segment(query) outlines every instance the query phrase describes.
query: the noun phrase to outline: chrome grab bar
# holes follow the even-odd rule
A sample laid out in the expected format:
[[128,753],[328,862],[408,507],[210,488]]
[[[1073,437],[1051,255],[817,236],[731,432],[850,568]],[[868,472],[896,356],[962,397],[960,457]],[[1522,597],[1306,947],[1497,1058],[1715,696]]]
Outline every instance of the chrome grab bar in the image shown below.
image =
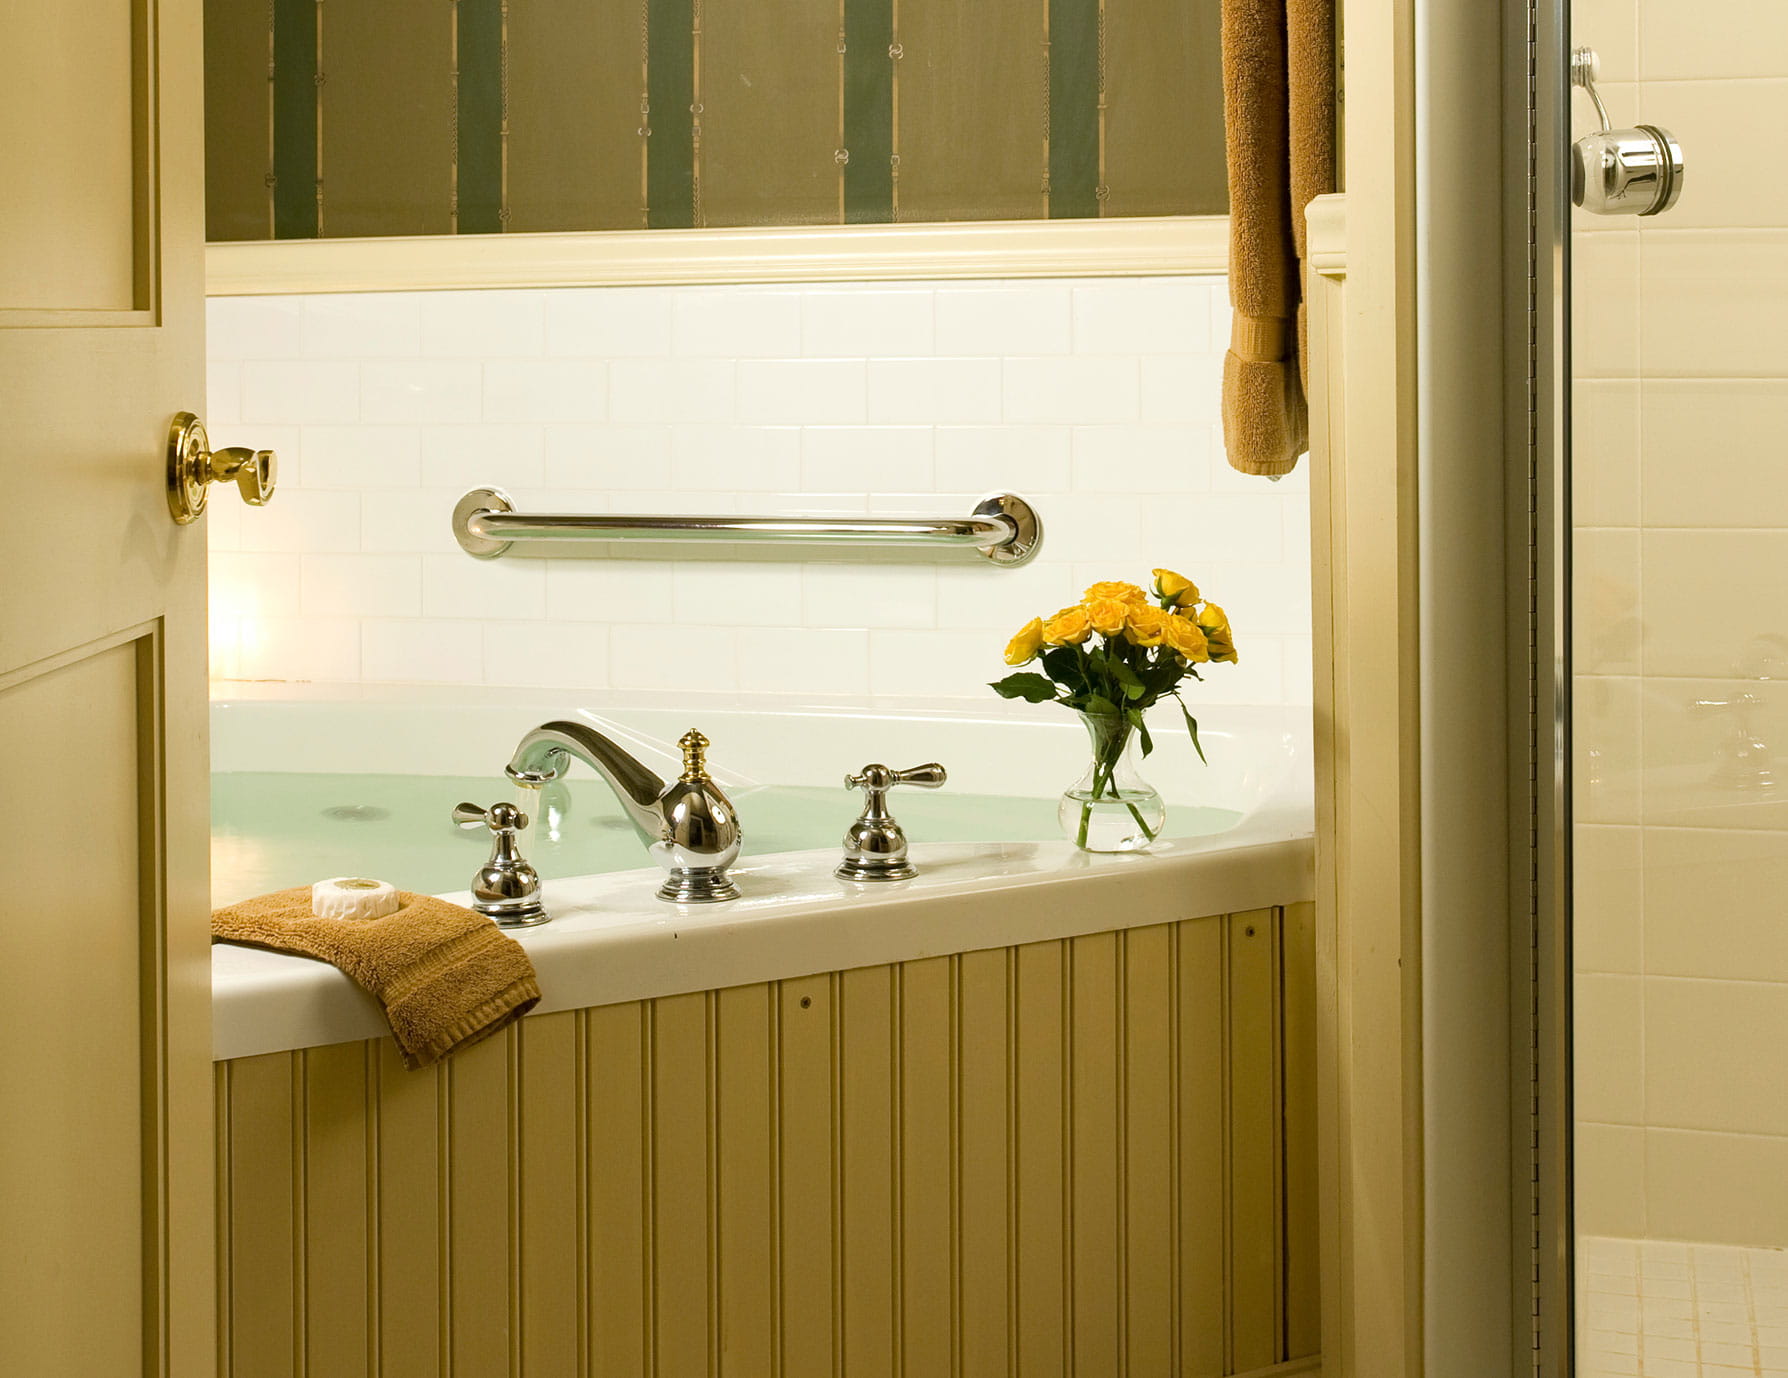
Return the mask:
[[1041,544],[1042,526],[1038,514],[1021,496],[1000,493],[982,500],[968,518],[954,519],[635,515],[516,512],[508,495],[497,489],[479,488],[466,493],[455,506],[452,521],[454,537],[468,554],[487,559],[504,555],[515,542],[644,540],[678,542],[785,542],[900,547],[966,546],[1000,566],[1015,567],[1032,559]]

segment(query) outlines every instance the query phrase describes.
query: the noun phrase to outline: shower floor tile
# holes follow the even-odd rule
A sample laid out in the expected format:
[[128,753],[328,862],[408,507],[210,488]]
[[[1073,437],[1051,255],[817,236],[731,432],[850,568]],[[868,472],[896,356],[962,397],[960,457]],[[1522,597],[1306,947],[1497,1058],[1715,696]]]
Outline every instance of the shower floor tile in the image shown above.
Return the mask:
[[1788,1250],[1586,1236],[1578,1242],[1578,1375],[1582,1378],[1788,1378]]

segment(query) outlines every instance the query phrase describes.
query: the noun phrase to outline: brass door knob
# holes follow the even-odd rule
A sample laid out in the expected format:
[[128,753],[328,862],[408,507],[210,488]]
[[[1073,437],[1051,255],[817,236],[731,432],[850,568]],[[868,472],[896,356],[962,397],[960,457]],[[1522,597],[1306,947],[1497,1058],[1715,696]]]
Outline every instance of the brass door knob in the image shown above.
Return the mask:
[[210,483],[235,482],[243,500],[251,506],[264,506],[272,499],[277,483],[277,457],[273,451],[233,447],[212,451],[204,425],[190,412],[180,412],[171,421],[168,444],[167,491],[169,509],[176,524],[190,524],[205,511]]

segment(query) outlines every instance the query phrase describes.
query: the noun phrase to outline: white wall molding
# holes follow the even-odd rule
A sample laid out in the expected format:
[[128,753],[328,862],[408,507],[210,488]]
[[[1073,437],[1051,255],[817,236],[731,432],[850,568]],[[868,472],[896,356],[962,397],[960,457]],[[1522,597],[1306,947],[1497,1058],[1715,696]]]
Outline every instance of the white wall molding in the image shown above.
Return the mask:
[[211,296],[484,288],[1103,276],[1214,275],[1227,272],[1228,217],[1139,217],[1118,219],[446,236],[214,243],[207,248],[207,292]]

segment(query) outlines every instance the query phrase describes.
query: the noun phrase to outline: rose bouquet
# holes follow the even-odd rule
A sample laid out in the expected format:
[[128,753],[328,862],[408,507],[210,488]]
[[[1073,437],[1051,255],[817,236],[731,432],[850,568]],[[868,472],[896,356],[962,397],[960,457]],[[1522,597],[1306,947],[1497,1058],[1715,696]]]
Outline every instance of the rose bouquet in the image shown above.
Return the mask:
[[1154,749],[1145,715],[1162,698],[1171,697],[1179,704],[1195,749],[1203,760],[1196,722],[1180,694],[1183,678],[1201,679],[1198,665],[1238,660],[1228,619],[1221,606],[1204,600],[1194,583],[1171,570],[1155,569],[1152,597],[1137,585],[1114,581],[1092,584],[1080,603],[1025,625],[1006,647],[1005,662],[1014,667],[1038,661],[1042,670],[1010,674],[990,686],[1003,697],[1060,704],[1079,713],[1092,741],[1092,762],[1085,776],[1064,795],[1060,814],[1064,827],[1083,850],[1139,850],[1154,841],[1166,816],[1159,795],[1137,777],[1127,757],[1134,742],[1145,757]]

